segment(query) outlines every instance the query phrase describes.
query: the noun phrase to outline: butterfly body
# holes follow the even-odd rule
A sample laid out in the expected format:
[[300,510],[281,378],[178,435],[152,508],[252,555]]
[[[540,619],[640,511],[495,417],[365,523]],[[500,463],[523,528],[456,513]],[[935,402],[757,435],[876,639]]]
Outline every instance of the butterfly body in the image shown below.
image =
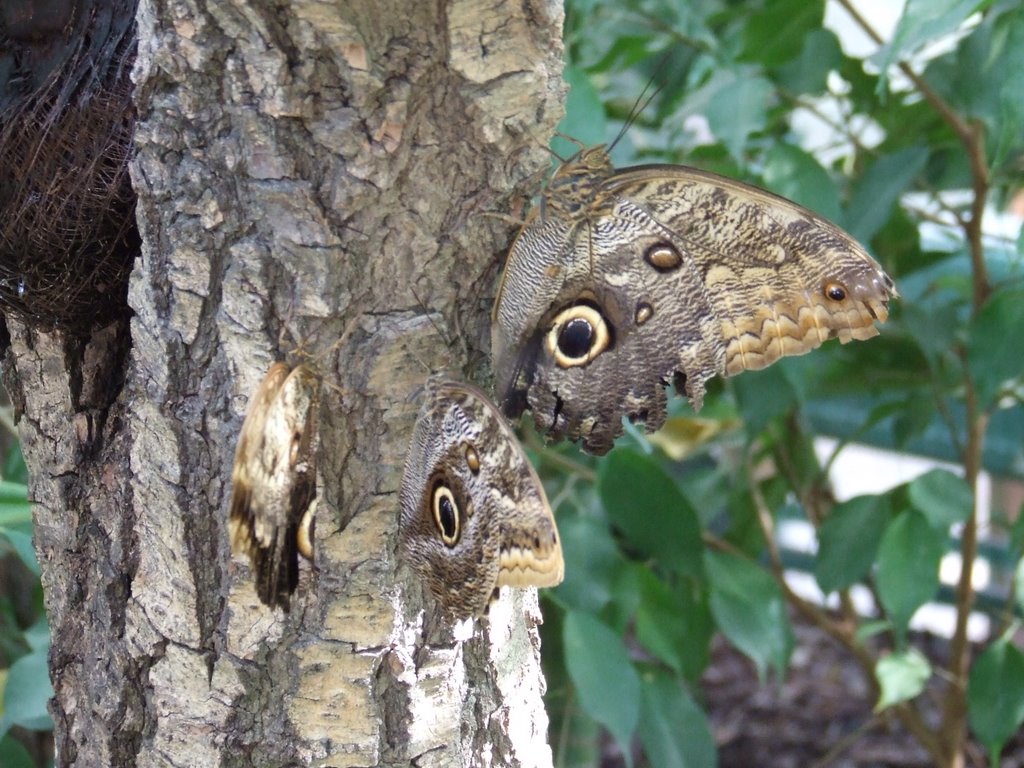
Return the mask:
[[402,549],[408,562],[423,579],[432,595],[447,613],[459,619],[484,613],[495,591],[502,586],[553,586],[562,580],[564,569],[558,532],[543,489],[510,427],[482,391],[465,384],[431,379],[426,388],[425,398],[409,449],[400,492]]
[[877,334],[874,321],[885,321],[895,287],[883,270],[852,237],[818,215],[787,200],[730,179],[683,166],[656,165],[614,170],[603,147],[586,150],[556,172],[539,208],[531,214],[511,248],[494,310],[491,339],[497,390],[505,414],[515,417],[529,406],[539,427],[556,437],[580,438],[588,451],[604,453],[621,430],[622,415],[656,429],[665,420],[665,384],[680,381],[695,408],[700,408],[707,379],[765,367],[782,356],[806,353],[829,338],[865,339]]

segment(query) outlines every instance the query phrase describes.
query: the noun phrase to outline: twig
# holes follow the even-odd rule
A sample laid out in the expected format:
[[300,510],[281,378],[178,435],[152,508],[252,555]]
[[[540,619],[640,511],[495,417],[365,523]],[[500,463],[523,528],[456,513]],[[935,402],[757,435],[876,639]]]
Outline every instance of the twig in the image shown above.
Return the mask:
[[[874,674],[876,658],[856,637],[856,620],[852,623],[834,621],[820,608],[797,595],[786,582],[780,556],[774,538],[774,521],[759,486],[751,481],[750,487],[758,518],[769,554],[772,575],[789,603],[806,618],[835,639],[852,654],[869,683],[873,692],[877,695],[877,681]],[[919,711],[909,702],[902,702],[891,707],[900,721],[921,745],[937,760],[943,755],[942,745],[936,736],[928,728]],[[747,474],[751,477],[752,465],[749,450],[745,455]]]
[[523,442],[528,446],[538,452],[543,460],[552,464],[592,484],[596,482],[596,472],[591,468],[564,455],[552,449],[539,438],[534,431],[528,431],[525,436]]
[[968,424],[967,442],[962,457],[966,481],[972,492],[973,502],[969,517],[964,525],[961,538],[961,568],[956,590],[956,616],[948,669],[951,680],[951,687],[944,701],[941,735],[952,761],[956,755],[962,763],[961,753],[966,736],[966,695],[970,663],[967,630],[968,621],[975,595],[972,578],[978,547],[978,479],[981,469],[984,439],[989,419],[988,414],[980,409],[975,388],[970,376],[965,376],[966,391],[965,395]]
[[[940,117],[954,132],[967,152],[970,163],[974,198],[972,202],[970,218],[963,224],[971,253],[974,294],[973,298],[975,313],[981,307],[991,290],[984,255],[981,227],[989,188],[989,173],[984,150],[984,131],[980,124],[967,121],[960,115],[918,74],[905,62],[899,62],[897,66]],[[862,30],[881,46],[885,42],[867,21],[853,6],[850,0],[839,0],[840,4]]]
[[862,722],[856,729],[855,729],[842,738],[827,751],[824,755],[809,766],[809,768],[823,768],[831,764],[833,760],[864,735],[874,726],[878,718],[876,714]]

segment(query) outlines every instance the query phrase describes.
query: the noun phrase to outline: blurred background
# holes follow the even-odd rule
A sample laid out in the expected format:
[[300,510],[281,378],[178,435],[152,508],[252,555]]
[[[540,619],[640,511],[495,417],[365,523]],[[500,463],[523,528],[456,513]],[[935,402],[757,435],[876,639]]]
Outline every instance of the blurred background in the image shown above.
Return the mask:
[[[901,294],[878,338],[842,346],[832,341],[810,354],[714,384],[699,416],[678,396],[667,426],[652,436],[632,428],[602,460],[526,435],[556,511],[566,553],[566,582],[545,594],[544,646],[552,743],[559,766],[898,766],[1024,764],[1024,659],[1020,627],[1024,530],[1024,263],[1024,161],[1024,14],[1019,3],[895,2],[610,2],[575,0],[566,5],[568,108],[561,132],[586,144],[611,143],[616,166],[667,162],[697,166],[772,190],[823,214],[862,241],[894,278]],[[970,733],[958,759],[947,735]],[[552,148],[564,158],[578,147],[558,138]],[[633,109],[648,84],[657,94],[637,112]]]

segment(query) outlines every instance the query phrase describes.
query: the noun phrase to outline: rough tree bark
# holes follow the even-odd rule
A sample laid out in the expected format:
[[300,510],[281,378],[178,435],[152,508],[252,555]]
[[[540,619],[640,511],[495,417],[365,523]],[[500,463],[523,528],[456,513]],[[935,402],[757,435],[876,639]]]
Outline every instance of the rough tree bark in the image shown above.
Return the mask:
[[[548,159],[543,148],[561,110],[561,6],[552,0],[508,4],[495,0],[276,0],[143,0],[139,12],[137,157],[132,167],[144,253],[132,276],[130,339],[117,324],[81,344],[14,323],[8,382],[19,401],[53,643],[51,658],[58,765],[96,766],[329,765],[550,765],[539,667],[536,598],[530,591],[503,596],[488,621],[459,630],[425,627],[416,581],[401,568],[396,550],[397,490],[420,387],[429,371],[446,368],[479,380],[485,369],[489,302],[511,234],[508,222],[486,215],[526,201]],[[318,364],[327,382],[322,409],[316,568],[305,569],[289,615],[259,605],[244,562],[230,559],[225,528],[233,449],[247,401],[274,358],[301,339],[315,353],[349,326],[349,341]],[[90,437],[80,414],[91,408],[105,412],[102,434]]]

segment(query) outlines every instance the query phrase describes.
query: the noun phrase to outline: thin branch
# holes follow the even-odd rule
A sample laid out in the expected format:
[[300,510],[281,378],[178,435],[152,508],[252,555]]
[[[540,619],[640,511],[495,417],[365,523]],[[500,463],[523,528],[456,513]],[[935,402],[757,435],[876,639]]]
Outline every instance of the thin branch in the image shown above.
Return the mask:
[[[772,575],[788,602],[806,618],[836,640],[852,654],[869,683],[873,692],[877,695],[877,681],[874,673],[876,658],[856,637],[856,620],[852,623],[834,621],[822,608],[805,600],[793,591],[786,580],[780,556],[774,535],[774,520],[758,484],[751,481],[750,487],[758,518],[769,554]],[[921,715],[910,702],[902,702],[891,707],[901,722],[921,745],[937,760],[943,755],[942,744],[929,729]],[[752,462],[748,450],[744,456],[748,477],[752,477]]]
[[[967,121],[949,104],[906,62],[900,62],[896,65],[944,122],[952,129],[967,152],[970,163],[974,197],[971,207],[971,214],[964,227],[970,250],[973,269],[974,307],[977,312],[991,291],[982,241],[982,221],[989,188],[989,171],[984,149],[984,131],[980,124]],[[885,42],[867,21],[853,6],[850,0],[839,0],[840,4],[862,30],[881,46]]]
[[950,755],[960,754],[966,735],[966,695],[970,663],[967,627],[975,596],[972,577],[978,549],[978,480],[982,467],[984,439],[989,419],[989,415],[980,409],[974,384],[969,376],[965,376],[966,391],[965,396],[968,419],[968,438],[962,458],[966,482],[972,491],[973,503],[970,515],[964,526],[961,538],[961,568],[956,590],[956,621],[951,642],[950,660],[948,669],[951,680],[951,686],[944,703],[941,734]]
[[526,445],[539,453],[542,460],[555,466],[592,484],[596,482],[596,472],[591,468],[551,448],[533,431],[528,431],[525,435],[523,441]]
[[834,761],[844,752],[857,741],[863,737],[871,730],[878,720],[878,715],[873,715],[862,723],[855,729],[847,734],[833,745],[823,756],[812,763],[808,768],[825,768],[828,766],[834,765]]

